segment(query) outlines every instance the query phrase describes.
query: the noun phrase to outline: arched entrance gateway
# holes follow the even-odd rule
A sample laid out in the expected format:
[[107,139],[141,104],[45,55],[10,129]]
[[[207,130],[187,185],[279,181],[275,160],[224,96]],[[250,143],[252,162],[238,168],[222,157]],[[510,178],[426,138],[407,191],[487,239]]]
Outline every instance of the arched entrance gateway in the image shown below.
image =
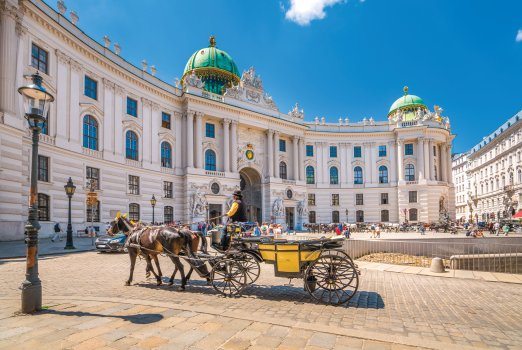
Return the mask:
[[248,220],[253,222],[256,221],[261,223],[262,219],[262,190],[261,177],[258,171],[252,168],[243,168],[240,172],[240,188],[242,192],[243,196],[243,200],[246,206]]

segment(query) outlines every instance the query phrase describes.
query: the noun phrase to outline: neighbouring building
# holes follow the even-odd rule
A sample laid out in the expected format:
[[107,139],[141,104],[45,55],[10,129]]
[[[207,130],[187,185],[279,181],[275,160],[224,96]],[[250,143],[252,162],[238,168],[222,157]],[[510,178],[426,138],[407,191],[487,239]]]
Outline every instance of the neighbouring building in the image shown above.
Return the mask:
[[459,221],[487,222],[508,220],[522,216],[522,110],[506,121],[493,132],[467,152],[455,155],[453,159],[453,181],[455,185],[456,217]]
[[[420,97],[404,92],[379,119],[367,118],[356,122],[344,119],[328,124],[323,117],[305,121],[304,112],[297,104],[289,113],[281,112],[274,99],[265,91],[262,81],[253,68],[240,72],[230,54],[218,48],[215,38],[188,58],[180,83],[171,85],[156,77],[156,68],[143,61],[141,67],[133,66],[121,56],[121,47],[105,36],[103,45],[90,38],[77,26],[78,14],[72,12],[68,15],[63,2],[59,1],[58,12],[42,1],[0,0],[0,216],[0,240],[22,238],[29,191],[30,138],[17,88],[28,83],[30,75],[38,71],[43,76],[45,87],[56,97],[40,140],[40,152],[38,160],[39,214],[43,235],[50,233],[54,221],[66,223],[68,203],[63,186],[70,176],[78,188],[72,199],[73,227],[82,230],[92,219],[97,227],[108,221],[119,211],[127,212],[133,220],[152,221],[151,195],[156,197],[155,222],[195,222],[222,214],[227,210],[233,190],[242,189],[250,220],[279,222],[298,229],[308,222],[437,222],[443,214],[455,218],[454,194],[451,173],[451,134],[449,120],[436,105],[432,112]],[[87,182],[92,179],[97,181],[98,204],[86,206]]]

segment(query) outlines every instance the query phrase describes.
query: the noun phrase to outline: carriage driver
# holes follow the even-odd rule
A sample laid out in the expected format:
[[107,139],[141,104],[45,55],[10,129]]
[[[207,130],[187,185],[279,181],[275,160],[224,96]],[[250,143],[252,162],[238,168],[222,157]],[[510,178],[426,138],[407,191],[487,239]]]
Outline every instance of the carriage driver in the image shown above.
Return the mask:
[[229,221],[234,222],[244,222],[248,221],[246,215],[246,210],[243,202],[242,201],[242,195],[241,191],[237,190],[233,192],[233,202],[230,209],[229,210],[226,215],[229,219]]

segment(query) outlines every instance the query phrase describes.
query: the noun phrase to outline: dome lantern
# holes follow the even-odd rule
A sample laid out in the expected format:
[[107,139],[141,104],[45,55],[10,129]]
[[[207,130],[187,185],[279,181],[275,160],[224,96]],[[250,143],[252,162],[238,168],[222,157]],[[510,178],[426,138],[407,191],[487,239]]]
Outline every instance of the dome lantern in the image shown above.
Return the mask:
[[408,86],[404,86],[403,91],[403,96],[397,99],[392,105],[389,110],[388,115],[388,119],[395,119],[397,112],[401,111],[401,116],[403,121],[413,120],[415,116],[415,112],[419,109],[423,110],[423,111],[428,109],[423,100],[419,97],[415,95],[410,95]]

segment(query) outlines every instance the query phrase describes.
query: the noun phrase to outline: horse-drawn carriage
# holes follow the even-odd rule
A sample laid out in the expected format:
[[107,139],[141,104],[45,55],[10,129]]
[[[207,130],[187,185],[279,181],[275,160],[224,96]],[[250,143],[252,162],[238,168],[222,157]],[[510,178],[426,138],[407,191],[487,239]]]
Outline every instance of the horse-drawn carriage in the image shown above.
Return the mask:
[[[259,278],[261,262],[272,264],[276,277],[301,278],[304,282],[304,288],[315,300],[330,304],[344,304],[353,297],[358,288],[360,273],[350,257],[342,249],[344,237],[294,240],[269,237],[251,237],[248,228],[241,224],[229,224],[222,230],[212,232],[211,245],[216,252],[211,254],[204,249],[200,252],[197,248],[200,237],[182,229],[162,226],[139,228],[134,228],[125,217],[118,216],[109,229],[109,234],[124,232],[128,237],[126,245],[131,259],[131,269],[127,285],[131,284],[135,261],[138,255],[144,256],[147,261],[147,272],[152,271],[161,285],[161,272],[156,256],[161,253],[168,256],[176,266],[170,281],[171,285],[178,270],[181,274],[181,289],[185,288],[186,283],[194,270],[220,293],[226,296],[236,296],[241,294],[246,287],[254,283]],[[186,277],[180,259],[185,260],[190,266],[190,270]],[[158,270],[157,275],[152,267],[151,259],[155,260]]]
[[241,294],[246,287],[256,281],[259,276],[261,262],[273,264],[275,277],[300,278],[304,280],[304,288],[315,300],[330,304],[340,304],[345,303],[357,292],[359,281],[359,272],[352,260],[342,249],[344,238],[342,237],[301,240],[278,239],[271,237],[247,237],[241,224],[231,224],[226,226],[226,231],[214,231],[211,240],[211,245],[218,253],[216,261],[208,260],[212,267],[210,274],[210,281],[216,290],[226,296],[233,296]]

